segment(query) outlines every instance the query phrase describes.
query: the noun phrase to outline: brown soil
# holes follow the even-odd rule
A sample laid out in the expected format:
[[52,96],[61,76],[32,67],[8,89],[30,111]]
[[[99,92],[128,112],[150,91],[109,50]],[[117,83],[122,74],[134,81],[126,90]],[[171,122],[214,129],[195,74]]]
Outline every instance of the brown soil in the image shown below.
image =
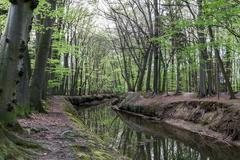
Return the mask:
[[[148,116],[148,118],[161,120],[168,123],[180,128],[184,128],[191,131],[198,132],[199,134],[210,135],[217,137],[223,141],[240,141],[240,99],[232,100],[228,100],[226,96],[222,95],[219,101],[216,97],[210,97],[202,99],[198,99],[194,95],[189,93],[182,95],[163,96],[149,97],[143,96],[138,93],[131,93],[121,104],[118,109],[128,111],[142,115]],[[200,133],[202,130],[205,133]]]

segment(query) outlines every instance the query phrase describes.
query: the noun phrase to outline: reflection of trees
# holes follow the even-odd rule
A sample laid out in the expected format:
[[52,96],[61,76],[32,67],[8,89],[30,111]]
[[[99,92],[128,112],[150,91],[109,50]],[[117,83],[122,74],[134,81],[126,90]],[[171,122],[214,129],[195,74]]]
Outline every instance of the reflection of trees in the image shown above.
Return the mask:
[[120,139],[124,141],[123,146],[123,154],[125,155],[129,155],[129,154],[128,150],[129,152],[128,147],[130,136],[129,137],[130,133],[130,129],[125,126],[124,128],[127,128],[125,129],[126,133],[126,137],[124,138],[120,137],[122,138]]
[[116,114],[107,107],[101,107],[97,106],[99,107],[95,107],[84,109],[79,112],[85,125],[89,127],[92,131],[99,135],[102,139],[108,143],[110,147],[117,149],[124,155],[125,155],[135,160],[194,160],[207,160],[207,156],[203,155],[180,142],[167,138],[151,136],[143,133],[134,131],[128,127],[122,122],[120,118],[116,118]]
[[137,160],[146,160],[146,152],[144,143],[142,137],[142,133],[137,132],[136,134],[137,136],[137,153],[136,151],[134,158],[132,159]]
[[[150,143],[146,143],[146,151],[147,159],[150,160],[151,160],[151,147]],[[151,136],[147,135],[145,135],[147,141],[150,142],[151,140]]]

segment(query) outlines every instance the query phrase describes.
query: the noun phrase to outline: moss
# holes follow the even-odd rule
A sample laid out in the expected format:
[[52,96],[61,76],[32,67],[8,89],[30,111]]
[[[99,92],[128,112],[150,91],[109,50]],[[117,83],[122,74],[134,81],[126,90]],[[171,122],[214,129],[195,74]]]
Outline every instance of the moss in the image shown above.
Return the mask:
[[98,160],[110,160],[115,159],[116,156],[112,155],[111,152],[109,152],[103,149],[99,148],[94,148],[92,145],[90,149],[90,146],[79,145],[75,145],[71,147],[73,148],[73,149],[76,154],[77,158],[79,158],[85,160],[95,159]]
[[105,151],[98,150],[94,152],[94,158],[96,158],[98,160],[110,160],[114,159],[114,157],[106,153]]
[[14,124],[16,121],[16,114],[15,110],[11,112],[0,112],[0,122],[8,124]]
[[17,133],[23,133],[24,131],[24,129],[19,125],[21,124],[17,123],[13,126],[5,126],[5,128],[9,131]]
[[15,135],[7,130],[1,125],[0,126],[0,160],[2,159],[5,160],[5,159],[10,160],[30,160],[35,158],[39,151],[40,152],[42,148],[40,145],[39,145],[32,142],[26,141],[23,139]]
[[83,160],[92,160],[91,156],[88,155],[88,154],[80,152],[77,153],[77,158]]
[[[75,123],[75,124],[78,128],[79,131],[78,136],[80,136],[84,138],[85,140],[89,140],[87,141],[91,144],[92,144],[96,145],[94,144],[95,142],[97,146],[98,142],[100,142],[100,144],[104,142],[98,137],[94,134],[88,130],[88,129],[83,123],[80,119],[80,118],[77,113],[77,112],[74,111],[74,109],[69,109],[68,107],[68,112],[66,112],[66,113],[71,121]],[[94,142],[92,143],[89,142]]]
[[89,147],[81,145],[75,145],[71,147],[73,148],[73,149],[76,154],[76,157],[84,160],[88,160],[92,159],[93,156],[92,153],[91,149]]
[[26,117],[30,114],[31,111],[30,106],[17,106],[16,109],[16,113],[17,117],[25,118]]
[[42,100],[41,103],[45,111],[49,110],[49,108],[50,104],[48,100]]

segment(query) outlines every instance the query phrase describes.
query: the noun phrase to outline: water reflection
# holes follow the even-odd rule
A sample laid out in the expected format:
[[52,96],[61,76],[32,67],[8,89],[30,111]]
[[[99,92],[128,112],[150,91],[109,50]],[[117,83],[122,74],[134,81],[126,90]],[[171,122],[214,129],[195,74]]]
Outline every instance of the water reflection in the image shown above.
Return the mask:
[[[79,112],[80,115],[85,124],[89,127],[91,131],[97,134],[112,148],[118,151],[122,154],[134,160],[220,160],[218,159],[227,160],[234,160],[239,157],[238,153],[232,154],[229,152],[231,156],[227,155],[220,150],[212,151],[212,149],[204,147],[200,142],[199,144],[193,144],[199,142],[185,140],[181,141],[177,140],[178,138],[173,139],[168,129],[166,133],[159,132],[163,129],[161,127],[159,130],[159,125],[154,124],[150,123],[145,123],[146,120],[137,119],[129,121],[129,116],[124,117],[124,116],[119,117],[110,107],[106,106],[97,106],[92,108],[81,109]],[[166,131],[165,127],[163,131]],[[152,127],[153,129],[148,129]]]

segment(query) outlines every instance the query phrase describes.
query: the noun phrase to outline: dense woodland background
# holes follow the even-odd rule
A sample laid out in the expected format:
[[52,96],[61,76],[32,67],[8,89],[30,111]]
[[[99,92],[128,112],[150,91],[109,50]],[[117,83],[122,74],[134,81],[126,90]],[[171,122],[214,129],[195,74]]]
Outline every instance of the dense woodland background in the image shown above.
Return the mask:
[[228,92],[231,99],[235,98],[234,93],[240,90],[240,58],[239,49],[240,32],[239,28],[240,0],[102,0],[98,1],[82,0],[40,0],[38,4],[35,0],[28,1],[18,0],[0,0],[0,32],[2,39],[0,53],[0,96],[1,100],[0,107],[5,108],[6,112],[11,112],[15,105],[28,107],[33,106],[39,111],[44,111],[41,101],[48,95],[87,95],[105,93],[123,93],[130,91],[150,92],[154,95],[171,92],[178,94],[182,92],[193,92],[198,93],[199,97],[211,96],[221,92]]

